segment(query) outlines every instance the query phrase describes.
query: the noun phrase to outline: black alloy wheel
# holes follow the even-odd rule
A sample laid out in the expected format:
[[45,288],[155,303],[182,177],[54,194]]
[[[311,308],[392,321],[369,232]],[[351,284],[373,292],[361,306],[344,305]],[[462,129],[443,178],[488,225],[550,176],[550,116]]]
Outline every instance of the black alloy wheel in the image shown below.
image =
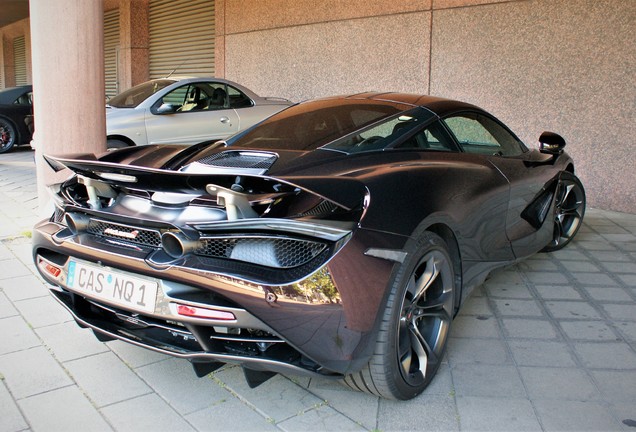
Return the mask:
[[556,251],[563,248],[572,241],[582,224],[586,206],[585,192],[582,183],[575,175],[565,172],[561,176],[557,185],[555,193],[554,226],[553,237],[550,243],[541,251],[548,252]]
[[17,136],[16,130],[12,123],[6,119],[0,117],[0,153],[4,153],[10,150],[15,144]]
[[387,398],[404,400],[413,398],[422,392],[431,381],[443,360],[455,307],[454,300],[455,291],[453,266],[445,242],[439,236],[426,231],[417,243],[422,248],[413,255],[415,259],[407,260],[397,277],[381,325],[375,351],[368,365],[360,372],[346,376],[344,381],[352,388]]

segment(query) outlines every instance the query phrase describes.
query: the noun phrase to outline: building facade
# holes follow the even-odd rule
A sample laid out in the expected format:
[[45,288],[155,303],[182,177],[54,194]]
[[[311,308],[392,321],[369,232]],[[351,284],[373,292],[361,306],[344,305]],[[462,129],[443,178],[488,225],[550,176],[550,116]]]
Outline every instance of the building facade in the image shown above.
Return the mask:
[[[586,189],[589,206],[636,213],[636,146],[630,130],[636,122],[636,2],[630,0],[361,0],[104,0],[104,41],[105,93],[107,97],[145,80],[168,75],[214,75],[236,81],[266,96],[279,96],[298,101],[315,97],[372,90],[422,93],[464,100],[484,107],[509,125],[529,147],[536,147],[539,134],[547,129],[563,134]],[[29,18],[1,27],[0,88],[31,80]]]

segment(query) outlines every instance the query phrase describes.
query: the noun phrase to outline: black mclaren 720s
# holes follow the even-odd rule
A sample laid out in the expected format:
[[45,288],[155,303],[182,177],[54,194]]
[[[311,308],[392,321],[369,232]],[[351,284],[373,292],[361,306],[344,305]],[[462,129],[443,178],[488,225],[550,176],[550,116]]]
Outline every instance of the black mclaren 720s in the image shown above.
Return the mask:
[[96,155],[44,156],[53,169],[70,173],[65,181],[50,187],[57,208],[51,218],[38,224],[33,235],[34,260],[42,276],[54,286],[50,291],[82,327],[90,328],[101,341],[116,339],[191,361],[197,374],[202,377],[226,363],[241,364],[252,388],[277,373],[338,378],[354,389],[391,399],[412,399],[426,388],[442,362],[454,315],[472,289],[482,283],[491,271],[542,251],[556,251],[569,243],[581,225],[585,209],[585,193],[561,135],[544,131],[538,150],[529,150],[505,125],[483,110],[467,103],[426,96],[391,93],[366,93],[297,103],[227,140],[185,147],[176,145],[131,147]]

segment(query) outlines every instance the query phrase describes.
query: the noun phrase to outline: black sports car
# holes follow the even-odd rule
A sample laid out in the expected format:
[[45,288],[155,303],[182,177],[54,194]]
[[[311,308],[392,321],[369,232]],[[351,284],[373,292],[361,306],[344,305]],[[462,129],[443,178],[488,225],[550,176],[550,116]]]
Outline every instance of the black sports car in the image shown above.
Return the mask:
[[23,86],[13,87],[0,90],[0,153],[7,152],[16,145],[29,143],[32,137],[33,129],[32,90],[32,85],[25,85]]
[[543,250],[558,250],[570,242],[581,225],[585,207],[585,193],[559,135],[548,132],[541,135],[541,151],[527,149],[509,129],[488,113],[470,104],[426,96],[390,93],[367,93],[300,103],[225,141],[193,146],[145,146],[118,150],[98,156],[46,157],[54,170],[69,168],[74,174],[53,189],[57,209],[51,219],[37,224],[33,242],[35,264],[45,279],[55,286],[51,292],[81,326],[91,328],[100,340],[116,339],[190,360],[201,377],[225,363],[241,363],[251,387],[279,372],[344,379],[352,388],[389,398],[408,399],[420,393],[430,382],[442,360],[453,317],[471,289],[482,283],[490,271]]

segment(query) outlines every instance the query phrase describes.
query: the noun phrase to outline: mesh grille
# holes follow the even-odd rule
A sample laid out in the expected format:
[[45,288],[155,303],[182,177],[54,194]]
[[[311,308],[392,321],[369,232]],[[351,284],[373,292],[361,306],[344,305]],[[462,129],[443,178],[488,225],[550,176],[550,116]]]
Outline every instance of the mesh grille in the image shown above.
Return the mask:
[[258,238],[201,238],[202,246],[193,252],[198,255],[217,258],[225,258],[279,268],[291,268],[304,264],[317,256],[326,248],[325,244],[311,241],[281,238],[264,237]]
[[238,152],[223,152],[199,160],[198,162],[203,164],[215,166],[238,168],[246,168],[267,169],[271,167],[277,158],[275,155],[263,154],[264,155],[253,154],[249,154]]
[[161,246],[161,237],[159,231],[131,227],[97,220],[91,220],[88,225],[87,232],[94,235],[105,238],[144,246],[148,246],[156,248]]

